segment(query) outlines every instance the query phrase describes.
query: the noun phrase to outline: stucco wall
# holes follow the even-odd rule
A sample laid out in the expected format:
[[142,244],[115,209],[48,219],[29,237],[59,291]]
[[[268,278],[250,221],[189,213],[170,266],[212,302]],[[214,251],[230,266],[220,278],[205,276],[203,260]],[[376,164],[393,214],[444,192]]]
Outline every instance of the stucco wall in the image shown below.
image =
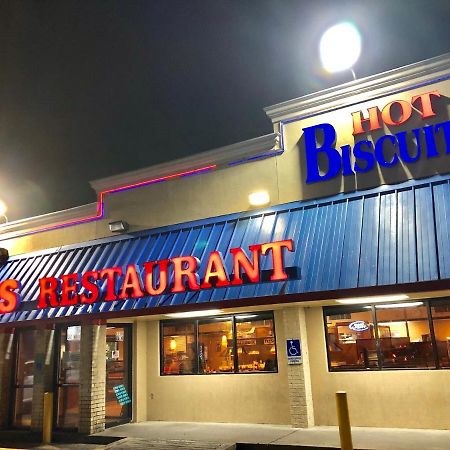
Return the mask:
[[0,235],[0,247],[8,249],[10,256],[18,255],[55,247],[93,240],[109,234],[107,221],[102,221],[103,230],[103,234],[99,234],[97,230],[98,225],[94,222],[59,229],[52,231],[38,233],[26,236],[2,240]]
[[147,380],[148,379],[147,372],[148,363],[147,356],[148,343],[147,340],[147,321],[137,321],[133,324],[132,359],[132,389],[133,405],[132,418],[134,422],[147,421],[147,391],[148,387]]
[[[265,160],[246,164],[189,177],[177,179],[129,191],[120,192],[107,198],[106,213],[112,220],[122,219],[127,221],[133,229],[157,228],[162,226],[249,210],[248,193],[260,190],[268,190],[270,197],[270,205],[279,204],[277,171],[275,157]],[[295,177],[295,172],[290,174]]]
[[307,323],[315,420],[316,425],[337,425],[334,393],[339,390],[347,391],[352,426],[450,429],[450,370],[403,370],[360,372],[328,372],[322,308],[307,308]]
[[[159,321],[148,321],[147,371],[145,374],[147,386],[147,420],[189,421],[251,423],[290,424],[288,389],[286,367],[283,344],[285,339],[283,321],[279,313],[275,313],[275,325],[277,344],[279,372],[272,374],[238,374],[159,376]],[[138,378],[138,395],[142,401],[143,389],[139,389],[140,383]]]

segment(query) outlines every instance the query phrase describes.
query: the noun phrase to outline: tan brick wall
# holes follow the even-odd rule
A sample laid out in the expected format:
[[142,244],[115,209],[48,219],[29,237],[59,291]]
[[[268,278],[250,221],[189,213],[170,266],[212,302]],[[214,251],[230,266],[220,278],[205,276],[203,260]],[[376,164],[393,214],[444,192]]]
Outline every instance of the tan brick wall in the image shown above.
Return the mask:
[[105,404],[106,350],[106,325],[83,325],[81,329],[81,360],[80,383],[80,411],[79,432],[89,434],[99,432],[105,430]]
[[286,308],[283,312],[285,333],[286,339],[300,339],[302,344],[302,359],[303,363],[299,365],[288,365],[287,370],[291,423],[295,427],[309,427],[314,425],[314,420],[311,385],[309,359],[304,308],[297,307],[293,308]]
[[43,424],[43,405],[45,392],[52,392],[53,388],[53,367],[54,339],[55,333],[54,329],[40,328],[36,330],[34,357],[33,400],[32,401],[32,408],[31,429],[34,431],[41,431]]
[[13,348],[12,343],[12,330],[2,330],[0,333],[0,428],[2,429],[7,428],[9,417],[9,409],[11,397],[11,387],[13,366],[12,363],[12,352]]

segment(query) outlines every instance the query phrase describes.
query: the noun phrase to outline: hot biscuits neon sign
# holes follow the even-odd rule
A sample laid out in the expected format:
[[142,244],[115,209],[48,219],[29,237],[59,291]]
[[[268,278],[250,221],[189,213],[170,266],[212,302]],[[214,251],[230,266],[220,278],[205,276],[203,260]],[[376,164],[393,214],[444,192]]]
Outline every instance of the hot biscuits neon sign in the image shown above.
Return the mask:
[[[247,283],[261,283],[261,258],[270,256],[272,264],[268,281],[282,281],[288,279],[284,262],[285,251],[294,252],[293,240],[285,240],[249,246],[250,258],[242,248],[233,248],[229,251],[232,261],[232,273],[227,271],[222,254],[218,251],[210,252],[203,270],[200,260],[193,256],[182,256],[156,261],[144,262],[140,268],[135,264],[128,265],[126,268],[114,267],[77,273],[64,274],[59,277],[47,277],[39,279],[39,294],[37,307],[41,309],[52,307],[65,307],[80,304],[91,304],[98,301],[104,302],[161,295],[169,293],[179,293],[209,289],[216,287],[238,286]],[[20,285],[18,281],[9,279],[0,283],[0,314],[16,311],[20,301]]]
[[[407,131],[403,131],[393,134],[386,134],[374,140],[360,139],[353,145],[341,145],[340,150],[335,148],[337,136],[335,128],[329,122],[309,127],[303,129],[306,154],[307,172],[306,183],[322,182],[338,176],[350,176],[371,171],[376,165],[387,168],[392,167],[400,163],[414,163],[421,158],[433,158],[441,155],[435,139],[439,135],[444,139],[446,148],[445,152],[450,154],[450,121],[429,125]],[[353,129],[353,135],[357,136],[382,129],[384,124],[390,129],[406,123],[412,116],[414,111],[419,114],[421,120],[426,120],[436,116],[434,104],[441,96],[438,91],[432,91],[423,94],[412,96],[409,101],[401,100],[395,100],[385,105],[381,110],[377,107],[368,108],[367,112],[359,111],[352,113]],[[326,171],[321,170],[319,160],[324,158],[328,162],[328,167]]]

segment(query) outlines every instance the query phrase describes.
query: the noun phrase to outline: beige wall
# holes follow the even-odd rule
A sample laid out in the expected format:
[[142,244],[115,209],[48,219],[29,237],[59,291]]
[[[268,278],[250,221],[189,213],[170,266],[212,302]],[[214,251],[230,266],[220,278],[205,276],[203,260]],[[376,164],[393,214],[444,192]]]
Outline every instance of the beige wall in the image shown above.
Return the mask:
[[147,338],[148,338],[147,323],[146,321],[136,321],[133,326],[132,367],[132,390],[133,406],[132,417],[134,422],[147,421],[147,392],[148,386],[147,382],[148,376],[148,360],[147,356],[149,346]]
[[[50,249],[56,247],[87,241],[101,237],[97,232],[96,227],[99,225],[95,223],[86,223],[88,224],[78,225],[47,232],[43,232],[21,237],[2,240],[0,234],[0,247],[8,249],[10,256],[17,255],[45,249]],[[107,229],[107,222],[103,221],[103,225],[105,229],[103,236]]]
[[[249,423],[290,424],[287,372],[287,364],[283,345],[285,338],[282,316],[276,311],[275,318],[279,372],[272,374],[239,374],[160,376],[159,355],[159,321],[147,321],[147,369],[145,373],[138,369],[137,390],[134,398],[138,400],[138,410],[137,421],[144,420],[142,400],[147,397],[147,420],[191,421]],[[139,347],[137,351],[138,358],[143,354]]]
[[113,220],[125,219],[133,229],[140,229],[153,228],[237,212],[246,211],[251,209],[248,202],[248,193],[263,189],[269,192],[272,205],[281,203],[278,194],[278,183],[276,161],[275,157],[265,160],[241,165],[198,175],[169,181],[107,196],[106,209],[107,216]]
[[322,308],[307,308],[307,324],[315,421],[316,425],[337,425],[334,393],[339,390],[347,391],[352,426],[450,429],[450,370],[409,370],[342,372],[328,373]]

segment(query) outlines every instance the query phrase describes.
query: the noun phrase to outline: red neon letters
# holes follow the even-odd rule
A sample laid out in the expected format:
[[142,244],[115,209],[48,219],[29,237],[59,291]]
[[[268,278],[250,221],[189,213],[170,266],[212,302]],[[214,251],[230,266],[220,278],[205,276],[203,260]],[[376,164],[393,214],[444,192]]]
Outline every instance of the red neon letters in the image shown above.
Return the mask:
[[[83,274],[71,274],[63,275],[59,278],[50,277],[39,279],[40,288],[38,308],[65,306],[77,304],[89,304],[99,300],[106,301],[123,300],[129,298],[140,298],[147,295],[154,296],[166,293],[180,293],[191,290],[209,289],[213,287],[221,287],[242,285],[244,282],[257,283],[261,281],[261,258],[270,255],[272,262],[270,281],[280,281],[288,279],[284,264],[284,250],[293,252],[293,240],[281,241],[249,246],[251,257],[241,248],[230,249],[233,271],[232,275],[227,272],[221,252],[215,251],[210,253],[204,269],[200,270],[201,262],[193,256],[182,256],[164,260],[143,263],[142,275],[136,264],[128,265],[124,271],[120,266],[97,271],[90,271]],[[0,288],[0,297],[9,300],[0,305],[11,305],[15,298],[13,285],[5,285],[6,296],[2,296],[1,283]],[[100,286],[104,287],[104,297],[100,300]]]
[[20,289],[20,283],[16,280],[12,279],[8,279],[0,283],[0,314],[10,313],[14,311],[20,302],[20,295],[16,291]]
[[[389,126],[397,126],[406,122],[412,115],[413,108],[420,113],[422,120],[437,115],[432,106],[432,97],[440,97],[439,91],[432,91],[419,95],[413,96],[410,102],[403,100],[398,100],[388,103],[381,111],[381,118],[384,123]],[[359,111],[352,113],[353,123],[353,135],[356,135],[376,130],[382,127],[380,120],[380,110],[376,107],[367,108],[368,118],[363,118],[363,112]],[[393,111],[397,111],[398,118],[393,117]]]

